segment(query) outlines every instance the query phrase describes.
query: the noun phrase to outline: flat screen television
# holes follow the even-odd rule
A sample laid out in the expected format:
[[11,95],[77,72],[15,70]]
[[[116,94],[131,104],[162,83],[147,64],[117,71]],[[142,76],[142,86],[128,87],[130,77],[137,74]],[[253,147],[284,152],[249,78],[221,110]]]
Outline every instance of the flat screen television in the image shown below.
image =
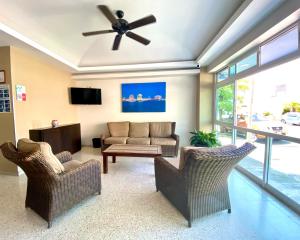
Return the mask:
[[70,88],[71,99],[71,103],[74,104],[79,104],[96,105],[100,105],[102,104],[101,93],[101,89],[89,88]]

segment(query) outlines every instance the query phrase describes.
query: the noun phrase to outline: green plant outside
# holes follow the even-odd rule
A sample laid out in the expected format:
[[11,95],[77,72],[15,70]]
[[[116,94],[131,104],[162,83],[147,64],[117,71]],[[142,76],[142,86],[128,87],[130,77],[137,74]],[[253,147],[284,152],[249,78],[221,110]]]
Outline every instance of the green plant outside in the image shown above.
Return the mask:
[[212,147],[220,146],[221,145],[217,138],[216,132],[206,132],[198,130],[194,130],[193,132],[190,132],[192,135],[190,139],[190,141],[191,145],[195,146]]

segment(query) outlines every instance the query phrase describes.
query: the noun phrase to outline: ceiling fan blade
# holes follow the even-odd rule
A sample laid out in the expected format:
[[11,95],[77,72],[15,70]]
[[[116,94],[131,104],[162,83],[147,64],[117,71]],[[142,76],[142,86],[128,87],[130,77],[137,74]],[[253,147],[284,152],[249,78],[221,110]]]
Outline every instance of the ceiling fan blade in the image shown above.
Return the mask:
[[117,20],[113,13],[112,12],[106,5],[99,5],[97,6],[100,11],[104,14],[109,21],[113,24],[117,22]]
[[111,33],[116,31],[114,30],[102,30],[98,31],[84,32],[81,34],[84,36],[88,36],[102,34]]
[[131,23],[129,23],[128,28],[129,26],[129,30],[130,30],[146,25],[156,22],[156,18],[152,15],[150,15],[148,16],[143,18],[135,21]]
[[133,39],[134,40],[135,40],[145,45],[148,45],[150,42],[151,41],[143,37],[141,37],[141,36],[129,31],[129,32],[126,33],[126,36]]
[[117,34],[114,40],[113,46],[112,50],[118,50],[119,48],[120,43],[122,36],[123,35]]

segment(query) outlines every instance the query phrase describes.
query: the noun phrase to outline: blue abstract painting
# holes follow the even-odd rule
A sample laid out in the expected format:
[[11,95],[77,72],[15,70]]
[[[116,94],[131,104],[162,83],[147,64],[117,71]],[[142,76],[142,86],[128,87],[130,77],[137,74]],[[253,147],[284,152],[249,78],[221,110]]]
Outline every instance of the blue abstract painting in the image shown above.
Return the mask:
[[166,82],[154,82],[152,83],[136,83],[122,84],[122,112],[166,112]]

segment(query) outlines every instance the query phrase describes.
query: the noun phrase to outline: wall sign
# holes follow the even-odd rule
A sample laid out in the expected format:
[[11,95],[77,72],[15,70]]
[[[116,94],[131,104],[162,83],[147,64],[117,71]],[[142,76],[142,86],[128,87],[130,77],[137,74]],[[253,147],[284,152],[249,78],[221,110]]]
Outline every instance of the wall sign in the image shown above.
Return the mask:
[[17,101],[26,101],[26,90],[25,86],[21,85],[16,85],[16,97]]
[[11,110],[10,98],[9,85],[5,84],[6,85],[0,85],[0,113],[3,112],[10,112]]

